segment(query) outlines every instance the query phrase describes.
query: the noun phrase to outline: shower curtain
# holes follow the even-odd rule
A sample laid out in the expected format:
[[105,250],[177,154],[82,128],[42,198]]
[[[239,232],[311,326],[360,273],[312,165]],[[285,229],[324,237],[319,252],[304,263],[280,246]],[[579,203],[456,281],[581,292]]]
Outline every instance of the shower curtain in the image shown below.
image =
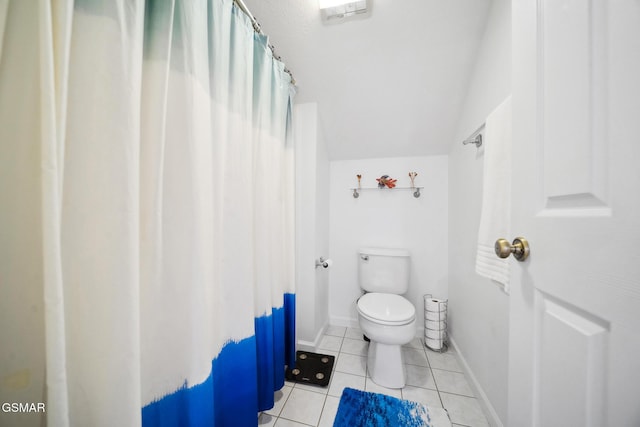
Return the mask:
[[[0,156],[5,169],[1,178],[30,181],[37,193],[28,206],[40,225],[26,252],[40,261],[41,279],[19,285],[42,291],[46,363],[46,415],[48,426],[256,426],[258,411],[272,407],[274,392],[284,385],[284,365],[294,363],[295,303],[293,264],[293,154],[291,128],[293,85],[281,62],[275,60],[264,37],[255,33],[248,17],[230,0],[120,0],[30,1],[0,1]],[[21,199],[9,200],[15,190],[2,185],[0,203],[5,211],[24,209]]]

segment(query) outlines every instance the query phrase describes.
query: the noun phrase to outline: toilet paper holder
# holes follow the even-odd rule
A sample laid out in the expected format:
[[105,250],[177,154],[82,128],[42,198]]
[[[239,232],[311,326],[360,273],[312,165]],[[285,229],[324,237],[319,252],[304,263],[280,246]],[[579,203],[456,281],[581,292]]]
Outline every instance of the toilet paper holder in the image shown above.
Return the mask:
[[430,293],[423,296],[424,302],[424,341],[426,347],[433,351],[442,353],[448,351],[447,311],[448,303],[448,299],[434,299]]
[[330,267],[332,264],[332,260],[330,259],[325,259],[325,258],[321,256],[320,258],[315,261],[315,268],[322,267],[326,269]]

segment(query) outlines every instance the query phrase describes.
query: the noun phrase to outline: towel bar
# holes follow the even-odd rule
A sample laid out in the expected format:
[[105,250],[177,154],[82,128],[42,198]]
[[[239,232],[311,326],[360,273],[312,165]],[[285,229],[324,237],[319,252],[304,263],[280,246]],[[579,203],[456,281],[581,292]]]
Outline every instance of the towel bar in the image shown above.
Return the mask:
[[463,140],[463,145],[471,144],[475,144],[477,148],[481,146],[483,141],[482,134],[479,134],[474,137],[475,138],[470,138],[464,141]]
[[486,123],[484,123],[476,129],[467,139],[462,142],[463,145],[471,144],[475,144],[478,149],[483,143],[483,139],[482,132],[481,132],[485,126]]

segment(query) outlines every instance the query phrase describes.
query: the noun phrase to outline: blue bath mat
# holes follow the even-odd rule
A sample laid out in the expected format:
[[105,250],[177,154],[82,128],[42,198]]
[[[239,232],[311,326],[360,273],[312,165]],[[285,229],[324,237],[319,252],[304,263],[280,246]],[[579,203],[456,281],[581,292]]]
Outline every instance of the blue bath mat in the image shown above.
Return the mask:
[[[419,403],[409,401],[382,394],[361,391],[345,387],[342,394],[333,426],[338,427],[438,427],[451,425],[445,411],[440,408],[429,408]],[[435,410],[440,411],[435,418],[431,412]]]

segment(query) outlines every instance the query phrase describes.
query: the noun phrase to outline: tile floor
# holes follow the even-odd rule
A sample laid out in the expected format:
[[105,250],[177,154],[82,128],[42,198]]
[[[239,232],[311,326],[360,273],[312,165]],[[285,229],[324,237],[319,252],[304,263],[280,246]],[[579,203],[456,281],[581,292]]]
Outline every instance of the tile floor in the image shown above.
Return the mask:
[[329,387],[323,387],[287,382],[283,388],[275,394],[275,407],[259,415],[259,425],[272,427],[328,427],[332,426],[343,388],[347,387],[385,394],[422,403],[428,406],[443,407],[447,410],[454,426],[467,426],[471,427],[490,426],[458,362],[455,352],[451,348],[445,353],[434,352],[424,347],[422,340],[417,338],[403,348],[407,372],[407,385],[402,389],[387,389],[376,384],[368,377],[366,369],[366,357],[368,345],[363,339],[360,329],[330,326],[323,337],[316,352],[337,356]]

